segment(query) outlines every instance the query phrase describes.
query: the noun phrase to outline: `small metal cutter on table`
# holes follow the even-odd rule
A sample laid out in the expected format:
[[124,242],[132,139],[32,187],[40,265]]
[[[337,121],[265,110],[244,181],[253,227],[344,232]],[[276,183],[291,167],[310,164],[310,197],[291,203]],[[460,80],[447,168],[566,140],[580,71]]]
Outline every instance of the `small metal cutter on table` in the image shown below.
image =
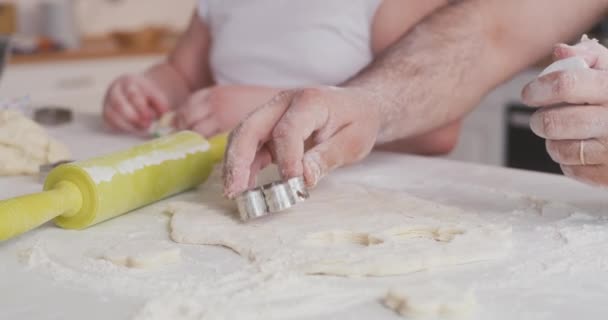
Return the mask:
[[248,190],[236,197],[236,201],[240,217],[244,221],[262,217],[274,213],[280,212],[293,207],[296,203],[301,202],[309,198],[309,193],[302,177],[296,177],[283,182],[275,182]]
[[36,109],[33,115],[34,121],[40,124],[48,126],[54,126],[66,124],[73,120],[73,114],[71,110],[65,107],[57,106],[49,106]]

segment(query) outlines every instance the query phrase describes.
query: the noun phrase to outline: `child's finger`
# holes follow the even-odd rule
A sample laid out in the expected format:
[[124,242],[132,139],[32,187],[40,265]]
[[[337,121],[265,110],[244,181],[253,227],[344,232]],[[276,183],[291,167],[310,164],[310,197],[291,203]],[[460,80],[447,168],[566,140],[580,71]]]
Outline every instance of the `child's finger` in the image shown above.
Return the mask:
[[139,118],[137,113],[126,97],[121,90],[116,90],[110,97],[109,101],[113,110],[117,113],[123,116],[127,120],[131,123],[137,123]]
[[149,126],[150,122],[154,117],[153,112],[150,108],[147,102],[143,93],[136,84],[128,84],[125,89],[126,95],[129,101],[139,115],[138,120],[138,124],[145,127]]
[[220,133],[220,129],[218,125],[217,126],[217,121],[213,121],[210,119],[207,121],[202,121],[196,124],[192,129],[194,131],[198,133],[207,138],[213,137],[219,133]]
[[138,82],[142,90],[148,101],[157,113],[159,116],[167,112],[171,109],[170,104],[166,96],[159,90],[149,81],[144,80]]
[[113,128],[120,131],[128,132],[133,133],[138,131],[134,126],[124,119],[124,118],[121,114],[117,112],[115,108],[109,108],[104,111],[103,116],[107,123]]
[[187,104],[178,111],[178,118],[177,123],[179,129],[189,129],[193,128],[196,124],[202,121],[206,118],[211,115],[211,111],[207,104],[203,102],[199,102],[195,100],[190,100]]

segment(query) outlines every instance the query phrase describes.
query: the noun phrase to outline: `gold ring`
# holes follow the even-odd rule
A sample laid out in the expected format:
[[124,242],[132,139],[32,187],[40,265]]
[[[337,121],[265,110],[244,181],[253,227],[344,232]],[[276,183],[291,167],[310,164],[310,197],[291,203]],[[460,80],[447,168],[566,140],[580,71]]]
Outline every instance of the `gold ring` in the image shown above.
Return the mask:
[[584,151],[584,140],[582,140],[580,141],[579,152],[579,157],[580,161],[583,166],[586,165]]

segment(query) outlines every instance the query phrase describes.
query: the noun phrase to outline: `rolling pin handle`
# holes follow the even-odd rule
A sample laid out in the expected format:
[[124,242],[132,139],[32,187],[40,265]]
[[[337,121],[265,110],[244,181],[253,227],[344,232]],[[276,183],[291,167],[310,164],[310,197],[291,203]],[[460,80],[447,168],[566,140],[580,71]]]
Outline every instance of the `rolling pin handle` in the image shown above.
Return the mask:
[[69,216],[74,215],[79,211],[82,206],[82,196],[78,187],[73,183],[66,181],[60,181],[53,189],[38,193],[23,196],[8,200],[0,201],[0,241],[6,240],[31,230],[59,216]]

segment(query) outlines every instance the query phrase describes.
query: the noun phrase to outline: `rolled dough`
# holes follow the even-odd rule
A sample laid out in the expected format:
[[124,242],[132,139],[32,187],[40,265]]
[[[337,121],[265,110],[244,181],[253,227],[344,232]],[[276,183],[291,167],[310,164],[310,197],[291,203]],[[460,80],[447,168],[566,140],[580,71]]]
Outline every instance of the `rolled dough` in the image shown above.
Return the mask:
[[121,243],[111,248],[101,256],[101,259],[109,261],[117,265],[129,268],[144,269],[152,269],[179,263],[181,260],[181,254],[180,250],[176,245],[166,241],[149,241],[135,240],[130,242]]
[[68,148],[48,135],[44,128],[39,125],[16,110],[0,110],[0,175],[8,175],[35,174],[39,172],[39,166],[41,165],[69,159],[70,155]]
[[437,267],[497,259],[506,255],[510,246],[510,228],[489,223],[479,214],[464,212],[457,208],[442,205],[411,196],[405,193],[368,187],[351,183],[340,183],[329,178],[313,191],[309,200],[296,206],[293,210],[258,220],[243,223],[238,220],[233,203],[221,198],[221,182],[218,174],[214,174],[202,188],[200,202],[176,202],[169,204],[169,210],[173,215],[171,221],[171,238],[178,243],[224,246],[236,252],[264,270],[278,271],[287,270],[307,274],[320,274],[346,276],[383,276],[404,274]]

